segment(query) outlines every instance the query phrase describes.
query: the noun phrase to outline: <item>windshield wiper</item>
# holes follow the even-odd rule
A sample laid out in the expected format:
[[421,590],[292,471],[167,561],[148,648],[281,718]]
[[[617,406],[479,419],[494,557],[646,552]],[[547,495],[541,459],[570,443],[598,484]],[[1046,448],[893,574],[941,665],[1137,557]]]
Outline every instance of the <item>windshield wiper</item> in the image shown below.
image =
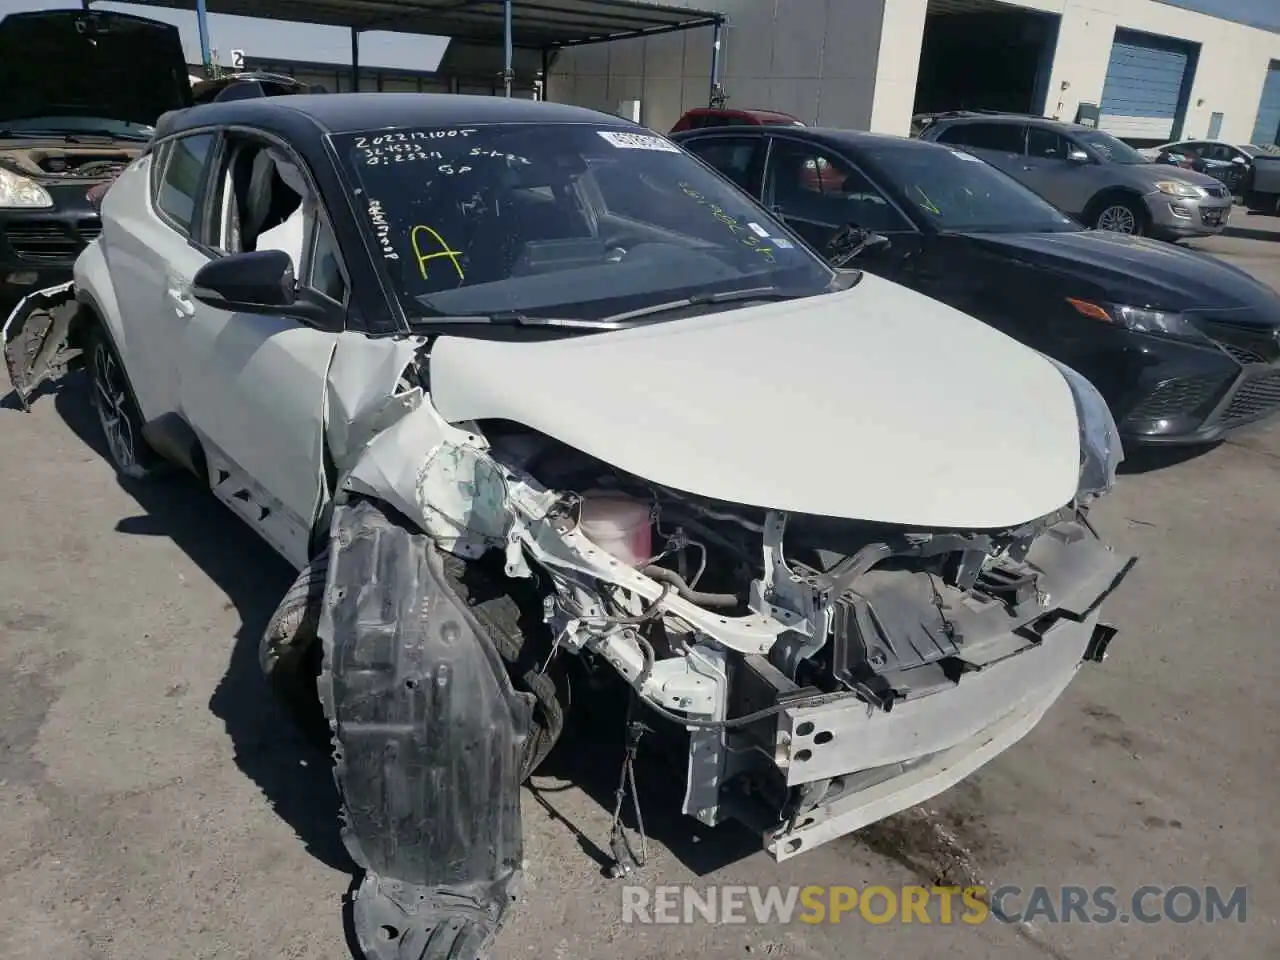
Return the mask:
[[491,314],[429,315],[410,318],[410,322],[415,325],[486,325],[565,328],[574,329],[607,330],[624,328],[627,324],[604,320],[589,320],[531,315],[515,311],[505,311]]
[[144,142],[152,138],[150,134],[113,132],[88,130],[77,130],[73,132],[56,130],[20,130],[0,129],[0,138],[17,139],[52,139],[74,144],[90,142],[99,143],[112,140],[125,140],[133,142]]
[[0,129],[0,139],[16,139],[55,138],[65,137],[65,134],[50,131],[24,130]]
[[104,129],[96,129],[94,130],[78,130],[66,133],[67,141],[72,142],[80,142],[77,138],[84,137],[94,140],[125,140],[137,142],[144,142],[152,138],[152,134],[139,131],[116,131]]
[[414,323],[425,325],[480,324],[596,330],[617,330],[633,326],[636,320],[690,307],[746,300],[784,300],[798,298],[804,294],[786,293],[772,286],[698,295],[606,316],[598,319],[578,319],[532,315],[516,311],[507,311],[489,314],[429,315],[414,319]]
[[709,305],[748,300],[769,300],[773,301],[795,299],[804,295],[785,291],[773,286],[761,287],[702,294],[607,316],[598,322],[624,325],[634,320],[695,306]]

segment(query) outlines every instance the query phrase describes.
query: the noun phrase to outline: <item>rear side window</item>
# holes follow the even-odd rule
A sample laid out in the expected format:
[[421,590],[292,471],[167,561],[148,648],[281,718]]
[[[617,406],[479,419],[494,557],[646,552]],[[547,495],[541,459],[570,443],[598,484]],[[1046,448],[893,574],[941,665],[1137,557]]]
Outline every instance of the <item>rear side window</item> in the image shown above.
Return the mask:
[[940,143],[960,145],[978,149],[986,149],[1004,152],[1023,153],[1023,127],[1017,124],[972,123],[952,125],[946,128],[937,136],[936,141]]
[[173,226],[184,232],[189,232],[194,218],[200,188],[210,157],[215,138],[213,133],[201,133],[178,138],[167,145],[162,156],[163,169],[159,177],[156,204]]
[[688,149],[744,190],[754,192],[758,176],[757,163],[760,141],[752,138],[722,138],[697,141],[686,145]]

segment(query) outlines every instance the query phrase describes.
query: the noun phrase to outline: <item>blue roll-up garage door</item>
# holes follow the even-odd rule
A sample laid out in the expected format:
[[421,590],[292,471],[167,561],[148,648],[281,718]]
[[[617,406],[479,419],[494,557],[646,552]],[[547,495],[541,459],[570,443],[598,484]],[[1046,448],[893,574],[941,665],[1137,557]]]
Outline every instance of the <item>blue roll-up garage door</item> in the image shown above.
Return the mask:
[[1116,136],[1129,139],[1160,141],[1171,140],[1180,134],[1181,121],[1186,109],[1186,98],[1198,49],[1196,45],[1170,38],[1117,29],[1112,48],[1100,106],[1099,126]]
[[1280,61],[1272,61],[1264,83],[1263,90],[1251,143],[1266,145],[1280,143]]

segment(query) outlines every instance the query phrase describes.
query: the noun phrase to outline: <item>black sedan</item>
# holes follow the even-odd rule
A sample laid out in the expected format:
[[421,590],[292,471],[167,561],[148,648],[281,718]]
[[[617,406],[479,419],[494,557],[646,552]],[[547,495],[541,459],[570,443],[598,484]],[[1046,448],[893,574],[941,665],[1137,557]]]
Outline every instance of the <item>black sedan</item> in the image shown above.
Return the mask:
[[1244,272],[1211,256],[1162,242],[1085,229],[1009,177],[968,154],[940,145],[890,136],[809,128],[781,129],[737,127],[680,133],[672,138],[771,208],[811,245],[837,264],[856,265],[956,307],[1084,373],[1108,399],[1127,444],[1206,443],[1280,412],[1280,295]]

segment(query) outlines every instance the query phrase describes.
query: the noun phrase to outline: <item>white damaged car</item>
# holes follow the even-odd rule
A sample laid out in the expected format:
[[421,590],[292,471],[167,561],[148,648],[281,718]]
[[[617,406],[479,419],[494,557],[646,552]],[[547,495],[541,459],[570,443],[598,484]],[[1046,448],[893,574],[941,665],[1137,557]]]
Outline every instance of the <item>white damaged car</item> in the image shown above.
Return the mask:
[[[1110,490],[1122,452],[1107,406],[1086,380],[964,314],[860,270],[833,270],[769,214],[670,141],[620,119],[564,105],[454,96],[348,94],[247,100],[196,107],[165,118],[145,155],[130,165],[102,200],[103,234],[77,260],[74,283],[33,294],[8,318],[3,337],[12,384],[25,404],[60,372],[83,364],[114,465],[133,482],[182,465],[301,572],[263,636],[262,663],[282,693],[320,698],[332,730],[347,846],[366,872],[354,911],[359,940],[370,957],[483,957],[515,892],[522,860],[519,785],[551,751],[564,725],[568,668],[612,678],[665,748],[688,753],[684,812],[709,825],[734,817],[757,828],[774,857],[788,858],[939,794],[1020,740],[1061,694],[1082,662],[1101,660],[1114,633],[1098,609],[1135,562],[1101,542],[1086,518],[1087,503]],[[643,728],[618,730],[630,751]]]

